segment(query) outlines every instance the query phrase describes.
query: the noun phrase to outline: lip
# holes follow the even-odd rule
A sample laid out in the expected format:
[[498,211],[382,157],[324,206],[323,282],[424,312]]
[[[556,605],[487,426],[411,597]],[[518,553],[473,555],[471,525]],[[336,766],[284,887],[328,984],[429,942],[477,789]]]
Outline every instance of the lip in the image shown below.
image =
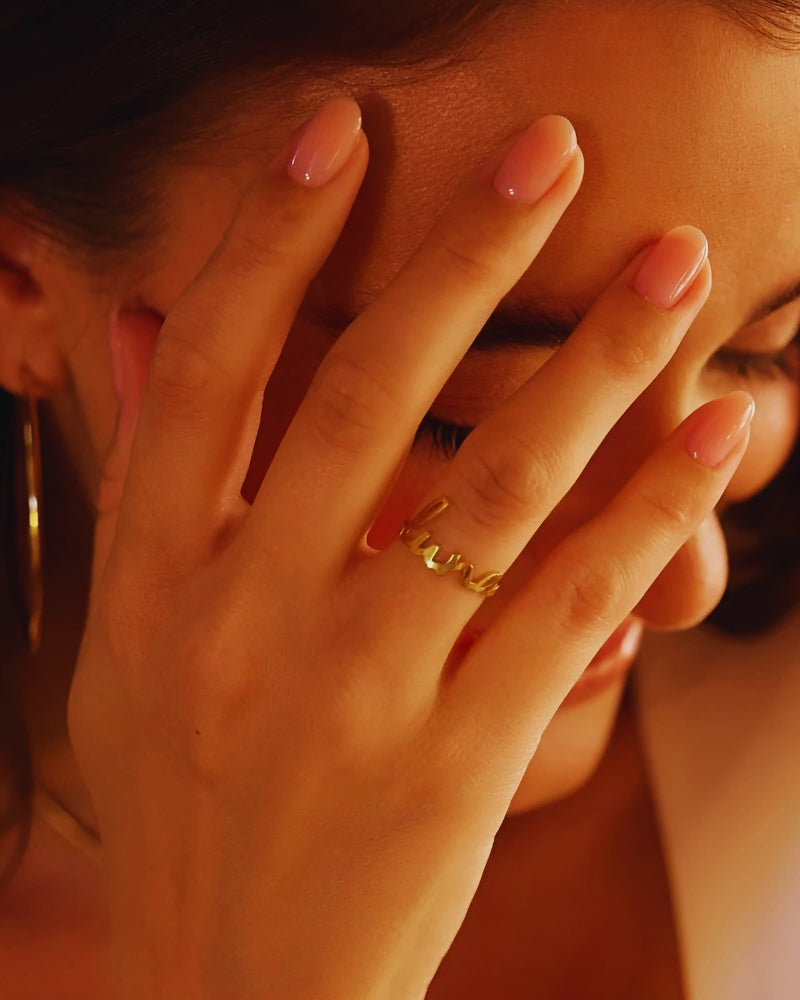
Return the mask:
[[561,708],[573,707],[595,696],[620,682],[631,670],[639,651],[644,630],[642,620],[636,617],[628,617],[612,634],[598,651],[581,676],[562,702]]

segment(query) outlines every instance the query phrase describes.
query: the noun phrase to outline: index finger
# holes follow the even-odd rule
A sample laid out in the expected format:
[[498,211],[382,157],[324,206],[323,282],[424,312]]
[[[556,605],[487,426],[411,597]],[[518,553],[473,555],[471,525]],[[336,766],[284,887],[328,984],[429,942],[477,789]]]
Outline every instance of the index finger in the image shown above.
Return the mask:
[[367,151],[358,105],[343,97],[327,103],[247,190],[219,246],[167,316],[156,346],[132,452],[118,528],[163,562],[193,560],[209,549],[232,506],[243,503],[238,495],[253,445],[263,391],[309,283],[333,247],[351,207],[366,169]]
[[[581,185],[583,161],[571,123],[561,116],[548,116],[536,122],[483,169],[449,205],[422,244],[385,290],[364,309],[328,353],[274,460],[254,506],[255,517],[248,529],[252,541],[303,524],[304,546],[316,553],[315,566],[328,559],[333,566],[350,557],[361,532],[366,529],[423,415],[494,309],[529,267]],[[305,489],[287,503],[286,487],[303,481]]]

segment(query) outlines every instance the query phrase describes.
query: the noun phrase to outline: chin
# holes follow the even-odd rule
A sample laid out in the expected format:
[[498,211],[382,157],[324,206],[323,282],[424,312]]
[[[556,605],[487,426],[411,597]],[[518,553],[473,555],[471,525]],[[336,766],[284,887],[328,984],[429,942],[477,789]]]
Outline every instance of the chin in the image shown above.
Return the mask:
[[510,804],[508,815],[512,816],[540,808],[574,794],[584,787],[596,772],[610,741],[624,688],[624,681],[576,705],[560,708],[543,734],[539,747],[527,770]]

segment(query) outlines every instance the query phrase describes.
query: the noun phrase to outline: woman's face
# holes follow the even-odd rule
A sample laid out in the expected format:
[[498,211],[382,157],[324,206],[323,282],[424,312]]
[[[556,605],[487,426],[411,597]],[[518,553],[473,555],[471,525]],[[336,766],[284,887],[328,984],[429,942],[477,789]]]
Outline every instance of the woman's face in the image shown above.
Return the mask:
[[[380,548],[415,509],[460,436],[449,425],[472,426],[496,407],[545,362],[554,349],[543,342],[547,316],[567,330],[641,246],[674,226],[691,222],[708,235],[714,276],[712,296],[673,360],[613,430],[583,475],[524,552],[497,597],[483,603],[464,642],[488,627],[543,555],[609,500],[648,453],[691,411],[711,398],[741,387],[754,394],[757,410],[749,450],[728,491],[727,502],[755,493],[775,474],[789,453],[798,423],[798,390],[789,375],[800,305],[800,54],[780,51],[703,8],[678,2],[653,5],[576,3],[565,12],[518,12],[485,32],[478,56],[433,70],[357,70],[344,77],[344,87],[362,102],[372,158],[366,185],[339,246],[314,285],[265,403],[265,414],[247,488],[253,492],[269,456],[320,357],[346,322],[385,285],[416,245],[454,189],[508,135],[546,112],[564,114],[574,122],[586,161],[585,185],[555,234],[483,335],[484,349],[472,351],[443,390],[371,535]],[[114,409],[110,367],[97,365],[107,329],[108,305],[145,306],[163,315],[210,254],[245,184],[298,120],[297,111],[343,89],[342,80],[314,80],[277,107],[274,92],[257,93],[236,123],[236,135],[209,152],[207,163],[170,167],[167,203],[168,224],[145,277],[116,286],[101,302],[88,284],[72,283],[69,291],[87,318],[69,351],[69,364],[98,465],[113,432]],[[664,570],[629,621],[627,648],[608,655],[555,716],[514,803],[524,809],[572,791],[592,772],[607,741],[624,682],[620,675],[603,684],[595,679],[634,658],[638,625],[667,630],[697,622],[709,612],[725,587],[725,554],[715,519],[710,521]],[[537,656],[537,636],[531,634],[530,659]]]

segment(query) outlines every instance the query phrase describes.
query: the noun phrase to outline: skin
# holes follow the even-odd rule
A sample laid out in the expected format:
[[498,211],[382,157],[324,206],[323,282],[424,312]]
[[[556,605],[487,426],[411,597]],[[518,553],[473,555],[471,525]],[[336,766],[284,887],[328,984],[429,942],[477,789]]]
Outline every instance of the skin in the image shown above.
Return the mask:
[[[494,149],[541,114],[564,112],[576,126],[588,171],[580,193],[506,303],[533,302],[557,313],[585,312],[642,248],[676,224],[700,225],[711,245],[715,280],[707,304],[670,360],[615,425],[563,501],[558,503],[517,559],[496,599],[458,613],[482,634],[511,609],[562,541],[593,519],[680,422],[701,405],[731,390],[745,388],[757,402],[749,449],[727,490],[727,502],[754,494],[782,466],[797,432],[797,387],[779,372],[742,374],[720,360],[720,349],[769,354],[788,345],[800,321],[798,300],[753,324],[747,321],[760,304],[798,281],[800,197],[795,181],[800,165],[800,57],[772,51],[743,31],[704,11],[686,10],[682,20],[665,4],[656,11],[576,8],[573,14],[530,16],[497,27],[478,59],[441,72],[434,89],[426,77],[355,70],[343,85],[360,97],[371,147],[370,172],[341,240],[312,289],[266,398],[265,413],[248,481],[254,493],[302,392],[336,335],[319,314],[358,315],[407,259],[444,205]],[[41,293],[34,306],[4,286],[3,309],[12,335],[0,359],[3,385],[17,390],[23,364],[51,397],[54,419],[88,498],[101,494],[105,511],[115,512],[113,488],[101,485],[119,408],[107,359],[109,316],[118,311],[143,339],[159,316],[168,315],[219,242],[242,196],[273,152],[323,94],[309,87],[287,100],[285,120],[260,108],[258,99],[241,112],[226,142],[209,151],[207,163],[167,169],[169,224],[139,273],[107,277],[99,293],[95,281],[25,232],[5,224],[1,234],[7,251],[32,255],[31,272]],[[516,794],[513,809],[525,811],[576,790],[595,769],[613,728],[620,688],[579,707],[557,711]],[[682,628],[705,617],[725,585],[724,549],[714,516],[705,517],[636,604],[635,613],[651,629]],[[467,358],[441,392],[433,409],[438,418],[473,425],[485,420],[541,367],[552,352],[538,349]],[[388,538],[427,496],[432,482],[454,475],[420,443],[382,505],[376,535]],[[95,819],[70,759],[62,745],[41,763],[55,770],[73,808],[90,823]],[[391,556],[411,591],[431,583],[397,546]],[[484,551],[474,525],[450,520],[453,543],[468,537],[476,562]],[[529,671],[530,646],[508,642],[515,655],[505,666],[516,675]],[[551,715],[564,693],[563,680],[540,715]],[[101,517],[98,565],[110,546]],[[495,566],[498,549],[486,540],[484,561]],[[639,330],[627,313],[625,333],[630,340]],[[438,590],[424,590],[426,600],[439,600]]]

